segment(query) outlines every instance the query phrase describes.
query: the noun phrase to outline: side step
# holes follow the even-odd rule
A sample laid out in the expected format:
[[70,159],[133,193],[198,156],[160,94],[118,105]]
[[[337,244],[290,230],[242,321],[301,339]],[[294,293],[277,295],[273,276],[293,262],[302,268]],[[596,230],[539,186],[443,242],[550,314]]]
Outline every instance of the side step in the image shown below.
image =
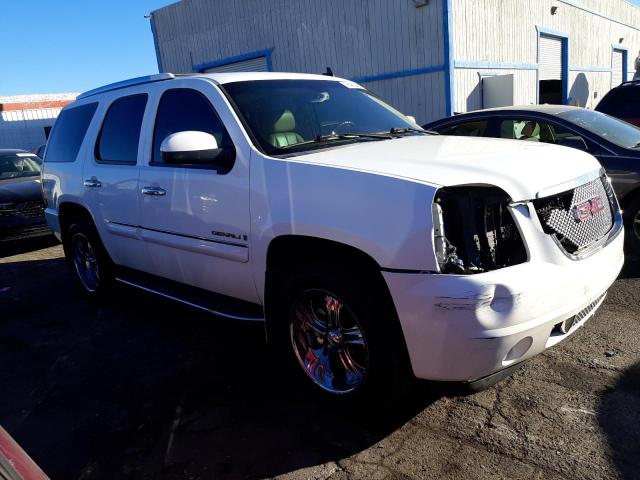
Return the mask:
[[114,280],[122,284],[137,288],[198,309],[217,316],[234,320],[255,321],[264,321],[263,307],[260,305],[219,294],[135,270],[119,267]]

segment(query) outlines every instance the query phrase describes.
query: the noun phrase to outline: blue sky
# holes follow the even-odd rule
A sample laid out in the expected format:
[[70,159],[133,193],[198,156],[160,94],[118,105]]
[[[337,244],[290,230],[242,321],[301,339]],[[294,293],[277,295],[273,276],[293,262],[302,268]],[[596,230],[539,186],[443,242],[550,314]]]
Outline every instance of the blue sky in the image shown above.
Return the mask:
[[0,0],[0,95],[11,95],[33,93],[81,92],[103,84],[128,78],[158,72],[157,64],[149,20],[143,17],[153,10],[174,2],[170,0]]

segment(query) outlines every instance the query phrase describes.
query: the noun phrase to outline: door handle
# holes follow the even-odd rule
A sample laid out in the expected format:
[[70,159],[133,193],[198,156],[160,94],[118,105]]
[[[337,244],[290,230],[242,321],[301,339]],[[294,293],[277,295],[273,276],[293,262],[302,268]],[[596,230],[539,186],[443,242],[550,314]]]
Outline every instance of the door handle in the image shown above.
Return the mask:
[[89,179],[85,179],[83,183],[84,187],[97,188],[102,186],[101,182],[94,177]]
[[159,187],[143,187],[141,190],[142,193],[146,195],[155,196],[162,196],[166,195],[166,190],[163,189]]

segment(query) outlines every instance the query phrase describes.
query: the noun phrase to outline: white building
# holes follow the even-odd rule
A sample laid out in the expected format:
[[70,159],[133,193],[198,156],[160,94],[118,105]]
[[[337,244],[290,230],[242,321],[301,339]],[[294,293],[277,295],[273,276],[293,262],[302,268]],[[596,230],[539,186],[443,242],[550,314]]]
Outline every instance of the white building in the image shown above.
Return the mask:
[[28,150],[32,150],[45,143],[51,129],[62,108],[76,98],[77,93],[66,93],[64,94],[45,94],[10,96],[0,96],[0,148],[18,148]]
[[424,122],[457,112],[507,104],[550,103],[567,103],[593,107],[608,90],[633,74],[633,62],[640,47],[640,9],[623,0],[205,0],[183,0],[152,12],[151,23],[160,71],[174,72],[242,70],[265,70],[321,73],[330,67],[335,74],[358,81],[401,110]]

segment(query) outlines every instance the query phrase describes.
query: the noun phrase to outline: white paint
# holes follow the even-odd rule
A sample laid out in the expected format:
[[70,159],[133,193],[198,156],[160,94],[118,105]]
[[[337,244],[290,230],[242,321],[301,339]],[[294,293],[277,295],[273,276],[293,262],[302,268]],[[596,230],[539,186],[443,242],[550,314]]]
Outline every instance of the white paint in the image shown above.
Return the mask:
[[[245,300],[264,303],[266,257],[270,242],[283,235],[301,235],[330,240],[352,246],[369,255],[382,269],[412,270],[416,273],[383,272],[401,323],[414,374],[422,378],[442,380],[474,380],[500,369],[510,349],[525,337],[532,337],[532,344],[522,360],[543,351],[554,324],[573,315],[597,298],[613,283],[624,261],[622,234],[585,260],[575,261],[568,259],[541,229],[530,200],[538,192],[601,168],[595,159],[584,153],[556,146],[492,139],[419,136],[342,146],[288,158],[273,158],[258,152],[212,76],[198,76],[145,84],[100,94],[76,103],[100,102],[75,163],[45,163],[43,175],[49,225],[59,233],[57,210],[62,202],[70,201],[89,207],[104,245],[116,263]],[[513,199],[526,201],[511,210],[530,257],[526,263],[476,275],[427,274],[438,269],[433,246],[432,202],[439,185],[495,185],[505,190]],[[207,97],[225,125],[236,148],[236,163],[229,173],[221,175],[214,171],[150,165],[153,124],[159,98],[168,88],[195,88]],[[108,104],[119,96],[147,92],[150,98],[142,125],[137,166],[111,165],[96,163],[93,146]],[[232,232],[235,240],[216,249],[203,244],[218,243],[211,235],[215,231]],[[151,197],[140,194],[146,185],[166,189],[166,197]],[[83,179],[93,177],[102,182],[102,188],[83,188]],[[112,222],[128,224],[133,228],[110,229]],[[228,79],[242,80],[242,74],[226,74]],[[170,232],[184,235],[178,241]]]
[[161,144],[160,149],[161,152],[185,152],[194,151],[213,150],[218,149],[218,145],[214,136],[208,133],[199,131],[183,131],[171,134],[164,139]]

